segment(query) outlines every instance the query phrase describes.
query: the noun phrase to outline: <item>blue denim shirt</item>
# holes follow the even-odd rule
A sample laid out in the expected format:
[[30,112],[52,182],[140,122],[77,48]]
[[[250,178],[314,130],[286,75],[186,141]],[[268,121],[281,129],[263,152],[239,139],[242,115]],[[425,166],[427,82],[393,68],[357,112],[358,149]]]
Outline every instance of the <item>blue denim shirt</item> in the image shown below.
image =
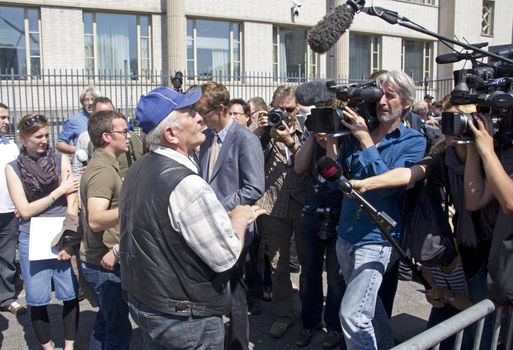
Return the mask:
[[[415,130],[406,127],[401,123],[394,131],[386,135],[377,146],[362,150],[359,141],[352,135],[345,138],[346,144],[340,146],[338,163],[346,162],[350,179],[362,179],[383,173],[391,169],[401,167],[408,167],[422,159],[426,145],[426,141],[422,134]],[[352,199],[346,198],[343,203],[338,230],[338,235],[357,246],[386,243],[386,239],[363,209],[359,211],[357,202]],[[394,188],[366,192],[362,195],[379,211],[384,211],[399,224],[390,232],[394,238],[399,239],[401,230],[400,223],[400,218],[402,211],[403,196],[404,188]],[[344,147],[346,156],[344,157]]]
[[69,144],[72,139],[74,145],[76,145],[78,137],[82,132],[87,131],[88,121],[89,117],[89,113],[85,112],[86,111],[82,111],[74,115],[70,116],[64,125],[62,130],[58,137],[58,141],[65,142]]

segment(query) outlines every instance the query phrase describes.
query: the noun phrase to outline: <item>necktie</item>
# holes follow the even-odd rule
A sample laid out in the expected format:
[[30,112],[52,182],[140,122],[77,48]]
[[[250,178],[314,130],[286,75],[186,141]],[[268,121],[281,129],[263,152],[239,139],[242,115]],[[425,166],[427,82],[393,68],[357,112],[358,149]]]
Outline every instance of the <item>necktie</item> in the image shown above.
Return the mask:
[[212,145],[211,150],[209,164],[209,182],[212,178],[213,172],[218,155],[218,136],[216,133],[214,136]]

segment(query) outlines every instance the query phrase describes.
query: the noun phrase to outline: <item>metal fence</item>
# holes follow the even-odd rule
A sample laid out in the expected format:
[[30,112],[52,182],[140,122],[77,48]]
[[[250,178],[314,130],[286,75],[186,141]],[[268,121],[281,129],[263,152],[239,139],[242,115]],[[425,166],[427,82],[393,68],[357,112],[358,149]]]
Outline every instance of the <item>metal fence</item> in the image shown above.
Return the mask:
[[[490,299],[486,299],[478,303],[448,319],[408,340],[393,348],[393,350],[410,350],[439,349],[441,341],[455,335],[454,345],[453,349],[457,350],[462,348],[463,332],[470,327],[475,327],[475,332],[472,349],[476,350],[480,349],[480,347],[485,319],[486,316],[493,313],[496,309],[496,305]],[[508,350],[513,349],[513,314],[506,312],[508,307],[502,306],[497,308],[494,325],[492,338],[490,342],[489,350],[495,350],[499,348]],[[505,331],[500,328],[504,326]]]
[[[50,131],[52,142],[55,142],[56,136],[69,116],[81,111],[79,96],[84,88],[91,85],[98,87],[103,95],[111,98],[115,106],[132,121],[134,109],[141,95],[158,86],[172,86],[171,81],[174,76],[174,72],[155,71],[144,75],[132,75],[128,69],[121,71],[105,71],[94,74],[86,70],[48,70],[37,76],[17,75],[12,69],[7,72],[0,72],[0,101],[10,107],[12,121],[10,133],[10,137],[17,138],[15,125],[20,118],[27,113],[36,112],[43,114],[50,120]],[[249,72],[236,76],[228,76],[220,74],[207,76],[191,76],[184,73],[182,86],[184,90],[208,80],[213,80],[224,84],[230,92],[231,97],[247,99],[258,96],[269,102],[275,88],[282,84],[295,85],[321,78],[313,76],[291,76],[281,77],[270,73]],[[430,94],[437,99],[441,98],[452,89],[453,85],[452,79],[426,80],[417,82],[417,99],[422,101],[424,94]],[[346,76],[335,79],[339,84],[351,82]]]

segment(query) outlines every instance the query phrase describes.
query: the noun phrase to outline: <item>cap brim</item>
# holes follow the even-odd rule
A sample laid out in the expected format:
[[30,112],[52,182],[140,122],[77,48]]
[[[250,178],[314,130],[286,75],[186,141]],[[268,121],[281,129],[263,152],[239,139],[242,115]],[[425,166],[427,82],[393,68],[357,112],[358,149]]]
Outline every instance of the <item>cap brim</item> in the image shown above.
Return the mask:
[[177,102],[175,109],[180,109],[194,105],[200,99],[202,94],[200,88],[196,88],[191,90],[184,94],[183,95]]

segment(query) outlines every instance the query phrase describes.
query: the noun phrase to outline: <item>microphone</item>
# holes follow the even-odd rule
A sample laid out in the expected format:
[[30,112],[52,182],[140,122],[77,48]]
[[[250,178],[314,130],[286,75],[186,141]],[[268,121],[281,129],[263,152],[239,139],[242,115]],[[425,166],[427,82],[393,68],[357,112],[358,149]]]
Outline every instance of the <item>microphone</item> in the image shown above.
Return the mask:
[[[396,221],[383,211],[379,211],[366,200],[359,191],[354,190],[350,182],[343,176],[341,167],[337,162],[327,156],[322,156],[317,163],[317,168],[319,175],[328,181],[335,181],[338,185],[339,189],[346,195],[353,199],[366,211],[373,222],[378,226],[385,236],[387,236],[391,229],[397,225]],[[388,236],[387,239],[391,240]]]
[[365,0],[348,0],[345,4],[336,7],[326,15],[308,32],[307,41],[310,47],[314,52],[322,54],[328,51],[339,39],[344,32],[351,26],[355,13],[361,10],[365,4]]
[[88,156],[86,151],[82,149],[80,149],[76,151],[75,154],[78,160],[81,162],[83,166],[87,166],[88,162]]
[[462,60],[475,59],[485,57],[485,55],[484,54],[476,53],[464,53],[455,52],[451,53],[439,55],[438,55],[435,60],[437,64],[447,64],[454,63],[458,62]]
[[325,80],[321,80],[304,83],[298,86],[296,90],[295,95],[296,100],[300,105],[307,106],[323,104],[332,100],[336,97],[335,91],[331,91],[328,86],[332,86],[335,82],[332,80]]
[[333,181],[337,182],[339,189],[345,193],[350,193],[353,191],[351,183],[343,176],[341,167],[337,162],[327,156],[322,156],[317,163],[317,168],[319,175],[323,178],[328,181]]

